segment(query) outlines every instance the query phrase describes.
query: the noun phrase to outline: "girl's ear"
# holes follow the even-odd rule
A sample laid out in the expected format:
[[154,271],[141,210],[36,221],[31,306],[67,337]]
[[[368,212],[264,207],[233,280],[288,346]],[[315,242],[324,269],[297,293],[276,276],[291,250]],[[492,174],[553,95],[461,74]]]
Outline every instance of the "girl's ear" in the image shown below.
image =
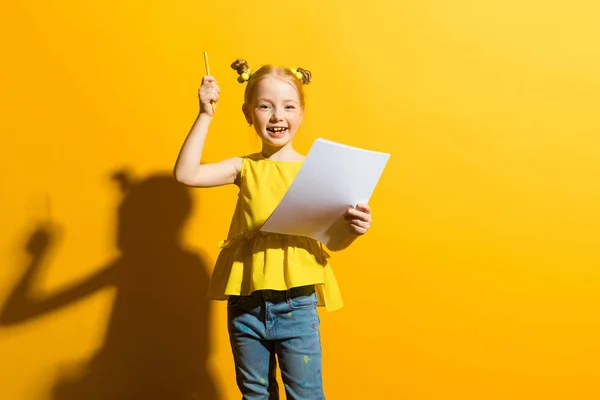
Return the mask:
[[252,123],[252,117],[251,113],[249,109],[249,105],[246,103],[244,103],[242,107],[242,110],[246,119],[246,120],[250,125],[251,127]]

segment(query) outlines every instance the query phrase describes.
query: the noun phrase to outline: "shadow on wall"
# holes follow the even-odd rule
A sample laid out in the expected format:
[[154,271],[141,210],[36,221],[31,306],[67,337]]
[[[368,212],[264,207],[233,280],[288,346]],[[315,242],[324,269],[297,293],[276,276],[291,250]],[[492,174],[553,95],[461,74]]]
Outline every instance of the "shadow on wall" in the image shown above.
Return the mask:
[[134,183],[123,171],[113,175],[124,195],[118,210],[118,228],[116,242],[120,255],[95,274],[58,293],[40,299],[32,297],[38,275],[56,234],[55,228],[47,226],[38,227],[29,240],[25,249],[32,260],[0,311],[0,325],[13,325],[62,308],[78,301],[109,285],[114,285],[116,294],[103,345],[89,362],[76,368],[76,372],[60,372],[51,394],[52,400],[180,400],[219,400],[221,397],[206,366],[210,350],[209,331],[210,309],[206,294],[209,279],[207,262],[199,255],[183,248],[180,237],[183,227],[191,212],[192,199],[188,188],[176,182],[171,175],[155,175]]

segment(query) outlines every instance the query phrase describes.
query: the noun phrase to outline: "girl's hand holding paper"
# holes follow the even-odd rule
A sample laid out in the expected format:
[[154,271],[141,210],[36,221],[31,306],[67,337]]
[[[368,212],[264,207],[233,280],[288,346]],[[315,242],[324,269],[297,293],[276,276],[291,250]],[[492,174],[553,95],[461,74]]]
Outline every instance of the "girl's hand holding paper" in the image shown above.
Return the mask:
[[354,208],[349,208],[344,216],[347,222],[349,223],[350,231],[353,235],[360,236],[365,234],[369,230],[371,223],[372,219],[370,206],[367,204],[359,204]]
[[[318,240],[333,251],[341,250],[358,237],[362,235],[370,228],[371,218],[371,210],[367,204],[389,158],[389,154],[372,151],[337,143],[320,138],[315,141],[294,180],[278,205],[261,228],[261,231],[300,236],[305,236]],[[357,204],[356,208],[348,205]]]

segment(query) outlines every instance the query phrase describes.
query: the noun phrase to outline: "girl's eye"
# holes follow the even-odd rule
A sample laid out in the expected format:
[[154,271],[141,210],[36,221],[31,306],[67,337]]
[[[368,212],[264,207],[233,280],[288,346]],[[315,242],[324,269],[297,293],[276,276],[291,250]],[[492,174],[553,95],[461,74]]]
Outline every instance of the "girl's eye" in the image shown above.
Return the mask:
[[268,105],[262,104],[263,105],[259,105],[259,109],[265,109],[270,107]]
[[289,105],[285,107],[288,109],[295,109],[296,107],[292,105]]

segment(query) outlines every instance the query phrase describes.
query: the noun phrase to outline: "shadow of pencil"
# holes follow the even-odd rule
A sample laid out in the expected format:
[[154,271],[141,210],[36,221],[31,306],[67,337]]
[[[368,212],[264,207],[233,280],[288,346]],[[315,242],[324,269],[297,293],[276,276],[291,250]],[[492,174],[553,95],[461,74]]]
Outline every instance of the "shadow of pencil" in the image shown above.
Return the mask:
[[104,340],[100,349],[89,361],[68,371],[60,370],[51,394],[52,400],[134,400],[138,399],[175,400],[220,400],[220,395],[206,365],[210,351],[209,331],[210,309],[206,294],[209,279],[207,263],[203,257],[184,248],[180,239],[183,226],[191,213],[192,201],[188,188],[176,182],[171,175],[154,175],[135,183],[124,173],[115,173],[115,177],[123,193],[123,198],[118,210],[118,225],[116,242],[120,255],[95,274],[57,293],[39,299],[31,297],[39,271],[55,237],[55,232],[51,226],[39,226],[27,243],[26,250],[31,257],[31,262],[0,311],[0,325],[13,325],[56,310],[74,303],[109,285],[116,287],[115,297]]

